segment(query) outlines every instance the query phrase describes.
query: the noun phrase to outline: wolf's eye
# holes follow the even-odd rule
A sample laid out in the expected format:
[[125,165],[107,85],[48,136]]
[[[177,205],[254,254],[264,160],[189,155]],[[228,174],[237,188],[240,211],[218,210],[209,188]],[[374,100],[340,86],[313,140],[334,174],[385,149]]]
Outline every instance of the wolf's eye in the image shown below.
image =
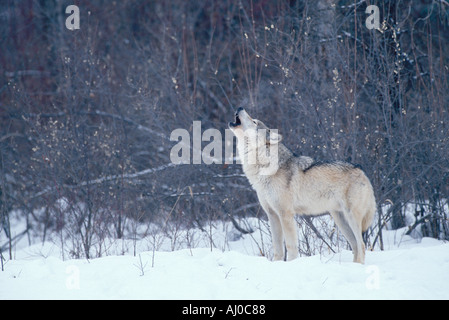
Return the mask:
[[257,121],[255,120],[253,120],[253,123],[257,125]]

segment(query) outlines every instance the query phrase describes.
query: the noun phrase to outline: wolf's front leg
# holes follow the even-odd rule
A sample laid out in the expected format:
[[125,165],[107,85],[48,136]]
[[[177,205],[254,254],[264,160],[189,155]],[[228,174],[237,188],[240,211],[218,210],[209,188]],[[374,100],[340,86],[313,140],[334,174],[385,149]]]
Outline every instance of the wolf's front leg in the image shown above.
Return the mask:
[[299,256],[298,249],[298,243],[296,225],[295,220],[292,215],[285,214],[281,216],[281,223],[284,236],[285,242],[287,249],[287,260],[290,261],[295,259]]
[[273,261],[279,261],[284,259],[283,233],[281,223],[279,217],[275,212],[267,214],[269,220],[272,238],[272,243],[274,258],[273,256]]
[[264,201],[260,201],[261,204],[268,217],[272,239],[273,255],[274,253],[273,261],[277,261],[285,259],[284,258],[283,234],[280,218],[277,213]]

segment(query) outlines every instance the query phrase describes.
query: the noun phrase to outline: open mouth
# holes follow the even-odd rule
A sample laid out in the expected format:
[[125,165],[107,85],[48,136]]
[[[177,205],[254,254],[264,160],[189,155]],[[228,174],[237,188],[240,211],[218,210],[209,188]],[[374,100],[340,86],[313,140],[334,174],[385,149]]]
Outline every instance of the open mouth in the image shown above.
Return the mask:
[[241,125],[242,124],[240,119],[238,115],[238,111],[240,110],[238,110],[235,115],[235,122],[229,122],[229,127],[237,127]]

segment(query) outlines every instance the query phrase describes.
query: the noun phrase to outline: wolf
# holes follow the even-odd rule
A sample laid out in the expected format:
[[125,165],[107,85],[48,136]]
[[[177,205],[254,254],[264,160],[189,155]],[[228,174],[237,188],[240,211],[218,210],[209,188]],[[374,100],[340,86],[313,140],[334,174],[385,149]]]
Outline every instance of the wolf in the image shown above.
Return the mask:
[[287,251],[287,260],[292,260],[298,257],[298,248],[295,215],[317,216],[325,214],[330,214],[350,245],[353,252],[354,262],[363,264],[365,260],[365,246],[362,235],[371,225],[376,209],[376,204],[372,186],[366,174],[357,166],[343,161],[325,162],[317,162],[306,156],[297,156],[282,143],[282,135],[275,130],[269,128],[262,122],[251,117],[243,108],[239,108],[235,114],[235,122],[229,122],[228,126],[237,138],[237,149],[242,162],[243,171],[257,194],[260,203],[268,217],[271,231],[274,260],[283,260],[285,255],[284,248],[284,240]]

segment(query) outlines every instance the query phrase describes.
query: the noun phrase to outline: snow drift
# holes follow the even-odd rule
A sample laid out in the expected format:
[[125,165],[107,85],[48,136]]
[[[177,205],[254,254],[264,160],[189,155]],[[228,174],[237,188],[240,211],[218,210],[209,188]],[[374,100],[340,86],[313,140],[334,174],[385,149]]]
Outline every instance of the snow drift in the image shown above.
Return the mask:
[[299,258],[290,262],[271,262],[265,257],[257,256],[258,249],[251,245],[251,235],[245,235],[236,241],[229,241],[228,249],[190,248],[172,251],[143,251],[135,256],[131,254],[108,256],[89,260],[83,259],[61,260],[59,247],[53,243],[37,244],[15,251],[15,259],[6,262],[0,276],[0,299],[233,299],[449,299],[449,244],[425,237],[420,242],[403,234],[406,230],[384,231],[385,251],[367,251],[366,265],[352,263],[352,253],[346,249],[334,254],[325,254]]

